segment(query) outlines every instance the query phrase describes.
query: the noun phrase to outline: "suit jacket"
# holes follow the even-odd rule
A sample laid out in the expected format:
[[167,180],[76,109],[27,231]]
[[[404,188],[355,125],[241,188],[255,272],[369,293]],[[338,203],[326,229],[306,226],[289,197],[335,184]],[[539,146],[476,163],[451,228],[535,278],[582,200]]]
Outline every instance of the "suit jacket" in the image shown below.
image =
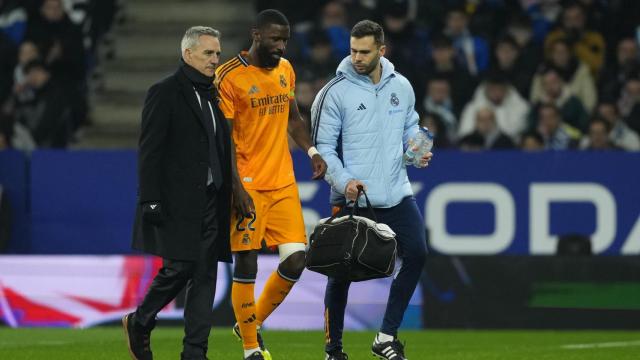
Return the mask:
[[[139,184],[138,199],[133,238],[133,248],[168,259],[192,261],[197,259],[203,239],[203,218],[207,200],[206,187],[209,165],[209,139],[215,135],[207,134],[204,117],[192,84],[179,68],[176,73],[153,85],[148,91],[143,110],[138,160]],[[229,238],[231,197],[231,181],[230,132],[223,115],[216,104],[213,108],[217,123],[218,152],[223,182],[216,199],[216,207],[218,223],[218,235],[215,241],[218,261],[231,262]],[[141,204],[150,201],[160,201],[164,220],[158,227],[142,219]]]

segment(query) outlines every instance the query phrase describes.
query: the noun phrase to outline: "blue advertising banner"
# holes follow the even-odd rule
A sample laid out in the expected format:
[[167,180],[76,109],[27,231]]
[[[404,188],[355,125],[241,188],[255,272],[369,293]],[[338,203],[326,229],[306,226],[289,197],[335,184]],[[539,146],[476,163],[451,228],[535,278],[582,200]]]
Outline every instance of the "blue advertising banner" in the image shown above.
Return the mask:
[[54,151],[34,151],[31,163],[31,179],[32,243],[30,253],[43,254],[114,254],[131,253],[130,247],[135,204],[137,182],[136,167],[136,157],[134,151]]
[[[465,153],[450,151],[436,151],[431,165],[426,169],[408,169],[416,199],[429,232],[430,246],[435,252],[452,255],[554,255],[559,235],[576,233],[591,237],[593,253],[603,255],[640,255],[640,153],[610,152],[542,152],[538,153],[504,152]],[[135,151],[36,151],[31,162],[29,194],[32,219],[23,218],[21,226],[32,229],[31,237],[24,237],[22,243],[30,248],[12,252],[52,254],[130,254],[129,248],[137,182]],[[330,215],[329,189],[325,181],[311,181],[311,162],[303,152],[293,152],[294,163],[307,229],[312,230],[318,219]],[[0,173],[6,177],[7,167],[0,167]]]
[[[440,253],[452,255],[491,255],[498,254],[521,255],[546,255],[555,253],[558,236],[566,234],[582,234],[590,236],[594,253],[606,255],[640,255],[640,154],[619,152],[542,152],[538,153],[504,152],[465,153],[450,151],[436,151],[431,165],[425,169],[410,168],[409,172],[418,206],[422,211],[428,228],[431,248]],[[307,221],[326,216],[329,210],[326,186],[307,181],[310,177],[310,167],[304,154],[295,154],[296,172],[300,187],[301,197]]]
[[8,150],[6,151],[0,151],[0,186],[2,190],[2,196],[8,200],[11,216],[11,221],[10,230],[11,236],[6,250],[9,252],[19,253],[27,251],[29,246],[29,230],[28,226],[29,222],[28,203],[28,159],[24,153],[17,151]]

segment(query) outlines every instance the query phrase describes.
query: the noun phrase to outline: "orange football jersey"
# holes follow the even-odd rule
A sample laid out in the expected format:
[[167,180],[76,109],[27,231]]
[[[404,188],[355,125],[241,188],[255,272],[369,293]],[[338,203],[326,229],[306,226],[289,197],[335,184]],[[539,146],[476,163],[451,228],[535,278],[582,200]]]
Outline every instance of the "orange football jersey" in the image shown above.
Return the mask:
[[288,146],[288,122],[290,103],[294,96],[295,84],[295,74],[290,62],[282,57],[278,66],[272,69],[265,69],[251,65],[245,60],[246,52],[241,53],[217,68],[216,75],[216,82],[221,100],[220,107],[226,118],[233,122],[233,137],[236,147],[237,166],[240,178],[245,188],[257,190],[272,190],[282,188],[295,182],[292,161]]

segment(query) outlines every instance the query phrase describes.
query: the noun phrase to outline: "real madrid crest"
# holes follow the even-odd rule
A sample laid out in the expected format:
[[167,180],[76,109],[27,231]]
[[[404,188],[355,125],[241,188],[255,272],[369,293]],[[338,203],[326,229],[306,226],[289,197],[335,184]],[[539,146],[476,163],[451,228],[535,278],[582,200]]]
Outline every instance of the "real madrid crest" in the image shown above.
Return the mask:
[[393,106],[398,106],[400,102],[398,97],[397,97],[396,93],[391,93],[390,102]]
[[246,245],[250,244],[251,240],[249,234],[245,234],[247,233],[243,234],[242,240],[242,244],[245,245]]
[[287,87],[287,83],[285,78],[283,74],[280,74],[280,83],[281,87],[285,88]]

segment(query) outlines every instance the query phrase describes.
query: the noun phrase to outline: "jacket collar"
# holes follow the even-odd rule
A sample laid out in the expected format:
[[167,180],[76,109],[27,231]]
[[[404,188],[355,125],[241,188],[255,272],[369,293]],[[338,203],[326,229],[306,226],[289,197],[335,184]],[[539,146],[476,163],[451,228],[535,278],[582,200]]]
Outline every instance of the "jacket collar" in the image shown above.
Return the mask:
[[351,56],[346,56],[341,62],[336,72],[338,76],[342,75],[352,82],[360,86],[373,90],[378,90],[388,83],[395,75],[395,69],[393,64],[389,60],[384,57],[380,57],[380,62],[382,66],[382,72],[380,82],[377,84],[373,84],[371,80],[368,76],[359,74],[354,70],[351,60]]

